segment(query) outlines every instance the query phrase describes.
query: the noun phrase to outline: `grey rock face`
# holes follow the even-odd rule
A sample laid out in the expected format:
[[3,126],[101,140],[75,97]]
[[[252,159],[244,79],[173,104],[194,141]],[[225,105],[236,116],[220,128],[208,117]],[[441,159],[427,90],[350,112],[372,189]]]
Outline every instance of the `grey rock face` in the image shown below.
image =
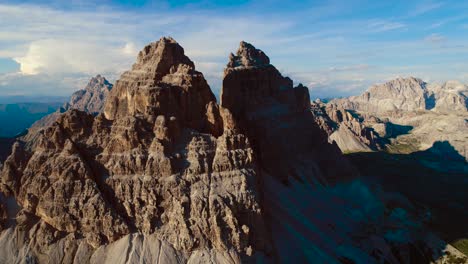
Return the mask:
[[374,85],[361,95],[342,99],[333,100],[332,102],[345,108],[368,113],[380,113],[400,111],[418,111],[431,110],[437,112],[444,112],[467,111],[467,105],[468,87],[460,82],[454,81],[447,82],[442,85],[434,84],[429,84],[417,78],[412,77],[408,78],[399,78],[380,85]]
[[363,112],[388,112],[400,110],[407,111],[424,110],[431,107],[431,103],[426,103],[431,96],[426,87],[427,84],[420,79],[414,78],[399,78],[380,85],[374,85],[370,89],[359,96],[355,96],[343,99],[333,100],[333,101],[345,108]]
[[113,86],[112,84],[108,82],[105,78],[100,75],[98,75],[92,78],[91,78],[85,89],[77,91],[72,95],[68,104],[63,108],[68,109],[75,109],[79,110],[95,115],[99,114],[103,111],[105,99],[106,99]]

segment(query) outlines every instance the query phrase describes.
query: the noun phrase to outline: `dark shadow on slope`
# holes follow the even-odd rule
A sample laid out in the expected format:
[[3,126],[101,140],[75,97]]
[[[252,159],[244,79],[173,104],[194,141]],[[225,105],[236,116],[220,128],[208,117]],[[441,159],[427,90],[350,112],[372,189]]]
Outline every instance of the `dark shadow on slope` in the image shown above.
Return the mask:
[[427,95],[426,93],[425,98],[425,108],[426,110],[430,110],[434,108],[436,104],[435,94],[433,94]]
[[395,138],[401,135],[409,134],[410,131],[414,128],[413,126],[405,125],[393,124],[395,123],[388,122],[385,129],[386,131],[386,139],[390,139]]
[[364,118],[358,113],[354,110],[348,109],[346,109],[347,112],[351,114],[352,117],[356,119],[360,122],[363,122],[364,120]]
[[28,133],[28,130],[26,128],[24,131],[18,134],[14,137],[8,138],[4,138],[0,137],[0,163],[3,163],[8,157],[11,153],[12,147],[15,141],[24,136]]
[[0,163],[3,163],[10,154],[11,152],[11,148],[16,139],[14,138],[0,138]]
[[348,157],[358,168],[364,181],[380,184],[385,191],[401,193],[413,202],[419,209],[427,210],[428,227],[448,243],[452,243],[460,239],[468,238],[468,191],[468,164],[463,156],[458,153],[449,142],[435,142],[430,149],[409,154],[392,154],[381,152],[347,154]]

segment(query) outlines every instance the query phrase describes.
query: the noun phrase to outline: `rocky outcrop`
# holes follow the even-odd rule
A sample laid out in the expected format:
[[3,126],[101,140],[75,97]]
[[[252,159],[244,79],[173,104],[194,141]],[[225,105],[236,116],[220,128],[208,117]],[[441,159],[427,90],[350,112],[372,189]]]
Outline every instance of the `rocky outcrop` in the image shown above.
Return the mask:
[[[340,161],[340,155],[338,149],[328,145],[326,135],[315,125],[311,121],[313,117],[310,111],[310,100],[307,88],[301,85],[293,87],[292,80],[282,76],[276,68],[270,64],[267,55],[242,41],[236,55],[231,55],[224,73],[223,86],[221,97],[221,106],[231,111],[236,119],[243,121],[247,134],[251,139],[261,167],[282,181],[288,182],[288,178],[293,177],[297,164],[304,160],[312,167],[322,167],[328,173],[315,175],[315,179],[319,181],[327,179],[340,178],[342,172],[333,170],[332,166],[324,165]],[[349,168],[343,167],[347,174]],[[322,153],[329,152],[319,156],[318,152]]]
[[[62,114],[55,123],[38,133],[32,141],[15,143],[1,173],[1,191],[5,197],[19,206],[15,221],[0,234],[0,262],[81,263],[134,263],[138,260],[144,262],[172,263],[309,262],[313,260],[321,262],[353,261],[367,263],[388,261],[395,264],[397,258],[410,256],[395,252],[411,247],[425,235],[419,230],[393,214],[393,209],[386,209],[385,202],[360,183],[347,184],[355,175],[354,169],[343,156],[336,145],[328,143],[327,136],[314,121],[307,88],[301,85],[296,87],[273,66],[265,53],[242,41],[236,55],[231,55],[225,71],[220,106],[216,101],[205,79],[173,38],[162,38],[142,49],[131,70],[124,73],[107,98],[103,113],[96,116],[73,108]],[[390,228],[408,234],[404,242],[384,236]],[[363,201],[372,201],[372,206],[362,206]],[[346,209],[353,208],[353,215]]]
[[385,123],[375,118],[372,125],[376,128],[369,126],[368,122],[364,122],[364,118],[341,107],[333,104],[324,104],[319,100],[311,103],[312,112],[315,118],[315,122],[325,131],[326,131],[329,137],[329,142],[336,142],[341,151],[346,152],[355,152],[379,150],[384,147],[384,142],[379,133],[377,133],[375,129],[380,125],[385,126]]

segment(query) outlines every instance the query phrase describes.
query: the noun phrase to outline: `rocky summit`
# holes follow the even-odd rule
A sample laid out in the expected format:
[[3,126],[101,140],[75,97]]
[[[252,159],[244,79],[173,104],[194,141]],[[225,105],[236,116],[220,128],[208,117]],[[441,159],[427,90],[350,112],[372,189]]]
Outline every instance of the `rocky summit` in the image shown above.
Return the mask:
[[[197,71],[193,62],[184,54],[184,50],[174,39],[164,37],[141,50],[135,64],[116,83],[105,100],[104,111],[96,115],[72,108],[60,115],[56,122],[42,130],[28,143],[16,142],[1,171],[1,206],[0,263],[242,263],[258,262],[275,263],[293,262],[348,263],[414,263],[419,260],[431,259],[438,254],[426,241],[438,241],[423,231],[417,217],[406,202],[374,192],[354,178],[357,174],[335,144],[328,143],[327,134],[314,122],[315,118],[311,111],[308,89],[301,85],[294,87],[291,79],[282,76],[264,53],[248,43],[242,41],[236,54],[231,54],[225,70],[220,105],[216,100],[202,73]],[[91,96],[86,109],[98,109]],[[105,81],[98,80],[94,85],[103,85]]]
[[418,78],[410,77],[406,78],[398,78],[382,84],[372,86],[369,90],[360,95],[333,101],[348,109],[365,112],[383,113],[397,111],[415,111],[432,110],[436,112],[441,112],[468,111],[468,87],[456,81],[450,81],[441,85],[437,84],[429,84]]

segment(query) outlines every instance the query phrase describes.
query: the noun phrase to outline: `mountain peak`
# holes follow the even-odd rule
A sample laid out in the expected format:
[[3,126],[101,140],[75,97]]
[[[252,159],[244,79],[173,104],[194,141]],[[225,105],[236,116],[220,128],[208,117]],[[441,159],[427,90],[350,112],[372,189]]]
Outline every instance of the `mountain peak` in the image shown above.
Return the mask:
[[94,77],[91,78],[85,88],[86,91],[94,92],[95,91],[99,91],[103,89],[105,89],[109,91],[112,89],[113,85],[104,77],[99,74]]
[[[136,63],[132,67],[133,74],[144,74],[146,75],[151,74],[154,81],[160,81],[164,75],[168,74],[172,68],[177,69],[178,65],[183,64],[188,65],[190,68],[195,69],[194,63],[185,55],[184,50],[172,37],[162,37],[159,41],[153,42],[146,46],[139,52]],[[146,83],[151,86],[153,82]]]
[[227,66],[231,68],[239,67],[241,66],[245,67],[260,66],[269,65],[270,63],[269,57],[261,50],[256,48],[251,44],[244,41],[241,41],[238,49],[236,55],[231,53],[228,64]]
[[178,122],[194,129],[202,129],[206,105],[210,102],[217,101],[202,73],[196,71],[194,63],[185,55],[184,50],[173,38],[163,37],[158,41],[151,43],[143,48],[139,53],[136,62],[130,71],[125,72],[117,82],[106,103],[104,110],[104,114],[107,119],[114,120],[122,117],[139,116],[151,123],[155,122],[159,115],[163,115],[168,120],[172,117],[177,118]]
[[400,86],[407,87],[418,87],[424,89],[425,89],[426,85],[426,84],[422,79],[415,77],[409,76],[411,77],[399,77],[395,79],[389,81],[384,84],[384,85],[394,87],[402,87]]

